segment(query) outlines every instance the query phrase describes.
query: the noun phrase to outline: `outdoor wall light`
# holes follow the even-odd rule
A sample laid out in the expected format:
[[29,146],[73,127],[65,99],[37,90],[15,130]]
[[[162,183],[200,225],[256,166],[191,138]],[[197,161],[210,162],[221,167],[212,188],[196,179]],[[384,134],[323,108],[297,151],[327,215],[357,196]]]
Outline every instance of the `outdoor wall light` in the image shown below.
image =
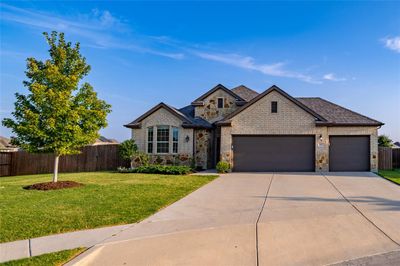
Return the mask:
[[323,134],[320,134],[319,139],[321,142],[323,140],[322,135]]
[[190,138],[188,135],[185,137],[185,141],[188,142],[189,142]]

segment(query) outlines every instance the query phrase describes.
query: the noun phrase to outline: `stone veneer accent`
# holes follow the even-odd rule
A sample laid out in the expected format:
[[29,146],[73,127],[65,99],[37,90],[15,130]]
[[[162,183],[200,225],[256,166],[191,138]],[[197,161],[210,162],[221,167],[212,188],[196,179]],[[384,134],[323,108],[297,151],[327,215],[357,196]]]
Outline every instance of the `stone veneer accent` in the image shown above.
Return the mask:
[[208,169],[208,162],[210,158],[210,152],[212,140],[212,135],[210,130],[206,130],[203,129],[199,130],[195,130],[195,139],[196,143],[195,156],[196,167],[200,167],[204,169]]
[[[233,116],[231,126],[226,126],[221,128],[221,159],[233,165],[232,138],[232,134],[269,134],[273,135],[286,134],[299,135],[303,134],[308,135],[315,135],[316,140],[315,149],[316,158],[315,163],[315,171],[320,172],[329,171],[329,135],[370,135],[370,148],[371,152],[370,165],[372,171],[377,171],[378,161],[377,127],[319,127],[315,126],[315,120],[313,116],[296,105],[276,91],[273,91],[234,117]],[[271,113],[271,101],[278,101],[278,113]]]
[[[231,95],[220,89],[213,93],[203,100],[204,104],[203,106],[195,106],[195,116],[200,117],[206,120],[211,123],[221,120],[222,118],[236,110],[237,108],[235,101],[235,98]],[[218,98],[224,98],[224,108],[218,108],[217,105]]]

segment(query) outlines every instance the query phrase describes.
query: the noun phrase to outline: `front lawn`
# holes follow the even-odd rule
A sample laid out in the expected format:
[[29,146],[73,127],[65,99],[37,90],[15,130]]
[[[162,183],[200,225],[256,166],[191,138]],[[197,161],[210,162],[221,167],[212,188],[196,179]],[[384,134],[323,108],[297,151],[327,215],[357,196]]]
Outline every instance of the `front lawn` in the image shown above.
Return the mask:
[[92,172],[90,173],[71,173],[59,175],[59,180],[69,180],[84,183],[82,187],[46,191],[30,190],[24,190],[22,187],[30,184],[51,181],[51,174],[7,177],[0,178],[0,242],[5,242],[36,237],[53,234],[85,229],[138,222],[216,178],[216,176],[184,176],[129,173],[125,174],[110,172]]
[[38,256],[27,258],[25,259],[15,260],[3,263],[0,263],[1,266],[22,266],[26,265],[33,266],[51,266],[62,265],[64,264],[78,255],[83,251],[86,249],[82,248],[76,248],[78,249],[67,250],[51,253],[45,254]]
[[381,170],[379,171],[379,175],[396,183],[400,185],[400,169],[395,169],[393,170]]

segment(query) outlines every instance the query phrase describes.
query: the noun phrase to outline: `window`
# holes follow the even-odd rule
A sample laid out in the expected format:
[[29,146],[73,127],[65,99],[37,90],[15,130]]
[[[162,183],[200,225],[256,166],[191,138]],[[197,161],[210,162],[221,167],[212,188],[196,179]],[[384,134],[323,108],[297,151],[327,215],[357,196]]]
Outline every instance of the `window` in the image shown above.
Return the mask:
[[154,137],[153,131],[153,127],[148,127],[147,136],[148,136],[147,143],[147,152],[149,153],[153,153],[153,135]]
[[218,98],[217,101],[217,107],[219,108],[223,108],[224,106],[224,98]]
[[271,104],[271,113],[277,113],[277,108],[278,108],[277,104],[279,104],[275,101],[272,101]]
[[178,153],[178,147],[179,133],[179,129],[175,127],[173,127],[173,153]]
[[169,126],[157,126],[157,153],[169,153]]

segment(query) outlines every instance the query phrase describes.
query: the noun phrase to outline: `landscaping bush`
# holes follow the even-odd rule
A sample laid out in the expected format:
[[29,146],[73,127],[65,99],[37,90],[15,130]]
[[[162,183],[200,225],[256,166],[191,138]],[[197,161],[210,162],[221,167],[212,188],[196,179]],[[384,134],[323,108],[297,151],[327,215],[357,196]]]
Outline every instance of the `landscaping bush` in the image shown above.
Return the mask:
[[216,169],[218,173],[226,173],[230,170],[230,166],[229,163],[228,163],[224,161],[219,161],[216,166]]
[[177,166],[157,165],[148,165],[146,166],[141,166],[134,168],[118,168],[118,172],[123,173],[146,173],[157,174],[176,175],[185,175],[191,173],[191,168],[187,166]]

